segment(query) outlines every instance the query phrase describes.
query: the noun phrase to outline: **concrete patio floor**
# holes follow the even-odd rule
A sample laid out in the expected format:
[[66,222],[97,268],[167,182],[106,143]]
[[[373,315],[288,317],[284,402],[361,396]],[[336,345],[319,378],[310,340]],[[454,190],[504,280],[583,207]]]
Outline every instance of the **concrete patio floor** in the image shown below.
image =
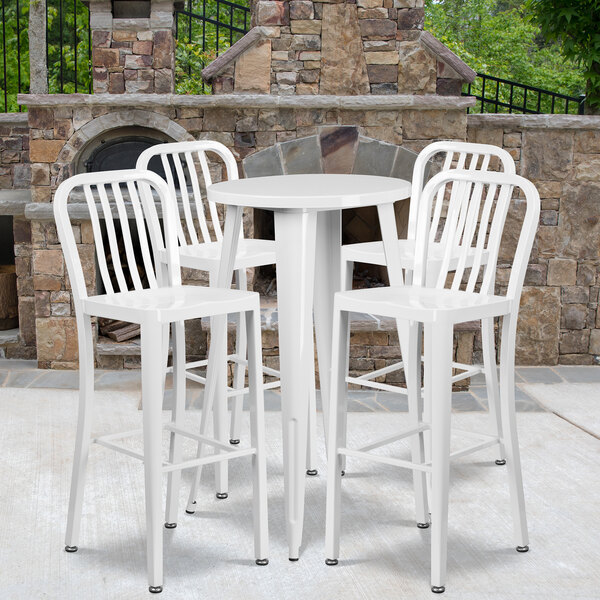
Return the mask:
[[[453,463],[451,474],[447,591],[443,597],[451,599],[600,599],[600,408],[600,367],[593,367],[518,368],[518,419],[530,534],[530,553],[518,554],[512,546],[505,469],[494,465],[492,450],[465,457]],[[183,513],[190,474],[184,475],[179,526],[165,532],[165,589],[161,598],[220,598],[225,600],[312,599],[332,600],[433,598],[429,588],[429,533],[414,526],[414,505],[410,472],[351,460],[343,487],[341,559],[337,568],[324,565],[325,464],[320,446],[319,476],[307,479],[304,545],[299,563],[287,561],[284,526],[280,420],[277,394],[269,394],[267,418],[271,564],[257,568],[252,559],[251,490],[246,459],[231,464],[230,498],[219,502],[212,492],[212,471],[207,469],[195,516]],[[127,599],[148,598],[145,568],[143,472],[140,462],[96,446],[91,453],[79,553],[65,554],[63,540],[76,418],[76,372],[42,372],[26,361],[0,361],[0,445],[2,449],[0,503],[5,516],[0,523],[0,599]],[[139,372],[98,372],[96,434],[139,426]],[[352,446],[404,426],[405,406],[386,395],[353,392],[349,436]],[[485,389],[477,379],[468,393],[455,394],[453,424],[462,429],[480,430],[486,426]],[[405,456],[407,448],[401,444],[387,448],[386,453]],[[196,424],[200,411],[190,410],[187,417]]]

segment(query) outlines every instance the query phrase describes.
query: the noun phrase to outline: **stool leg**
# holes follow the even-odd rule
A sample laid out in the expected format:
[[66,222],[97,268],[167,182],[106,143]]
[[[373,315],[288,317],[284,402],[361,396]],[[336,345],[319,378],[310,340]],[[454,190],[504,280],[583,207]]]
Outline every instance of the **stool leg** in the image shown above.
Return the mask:
[[517,322],[516,315],[508,315],[503,317],[501,342],[500,379],[500,404],[506,461],[509,483],[510,498],[513,523],[513,539],[518,551],[525,553],[528,549],[528,533],[518,440],[516,423],[514,366],[516,327]]
[[253,507],[255,558],[258,565],[266,565],[268,561],[269,550],[268,545],[267,481],[264,418],[264,402],[262,360],[262,349],[260,319],[260,308],[257,300],[255,310],[246,312],[245,317],[248,336],[248,366],[251,434],[251,444],[257,453],[252,457],[253,473]]
[[[220,355],[215,368],[216,387],[214,389],[214,398],[212,402],[212,409],[214,438],[222,442],[226,442],[228,434],[227,429],[228,414],[227,401],[227,348],[228,344],[227,333],[227,315],[221,315],[210,319],[211,339],[211,344],[217,344],[220,349]],[[215,489],[217,498],[224,499],[228,497],[228,461],[215,462]],[[211,287],[217,286],[218,273],[211,272],[209,283]],[[207,406],[207,394],[209,394],[209,386],[205,385],[205,396],[203,412],[210,414],[210,410]],[[201,466],[197,469],[198,483],[201,473]],[[222,450],[215,448],[213,453],[222,454]],[[207,366],[207,384],[209,376],[209,366]],[[206,435],[207,431],[202,430],[202,434]],[[216,326],[217,321],[221,324]],[[201,454],[205,451],[200,449]]]
[[498,437],[501,441],[498,451],[498,457],[496,460],[496,464],[502,465],[506,463],[505,456],[505,451],[502,443],[503,437],[500,411],[498,403],[499,399],[499,387],[496,360],[496,346],[494,336],[494,321],[492,317],[491,319],[482,319],[482,340],[483,358],[490,420],[492,430]]
[[[421,395],[421,354],[422,350],[421,339],[421,329],[418,323],[411,323],[397,319],[397,326],[403,362],[408,394],[408,408],[410,424],[415,427],[422,423]],[[418,528],[427,528],[429,524],[429,516],[427,500],[427,492],[426,473],[418,470],[413,470],[413,484],[415,497],[416,519]],[[416,435],[411,436],[411,459],[413,463],[420,464],[425,463],[424,444],[424,437],[422,432]]]
[[[211,340],[211,348],[209,356],[210,361],[206,373],[206,383],[204,389],[204,399],[200,427],[200,435],[209,436],[209,425],[216,396],[216,389],[220,381],[218,371],[218,367],[225,364],[227,352],[226,347],[227,325],[226,315],[219,315],[211,319]],[[195,512],[196,498],[202,474],[202,464],[194,469],[194,476],[190,490],[186,512],[191,515]],[[196,455],[198,459],[207,455],[207,445],[199,442]]]
[[430,334],[431,344],[425,348],[425,364],[427,388],[431,389],[431,452],[432,456],[431,533],[431,584],[433,592],[443,592],[446,580],[449,473],[450,436],[452,347],[453,331],[452,325],[443,321],[424,325],[432,330]]
[[65,543],[65,549],[69,552],[74,552],[78,549],[85,478],[90,444],[91,414],[91,407],[94,391],[94,358],[91,319],[89,315],[85,315],[77,319],[79,342],[79,398],[78,419],[74,458],[72,473]]
[[346,428],[347,411],[346,406],[346,384],[345,380],[348,364],[349,326],[349,313],[335,309],[334,313],[332,342],[333,340],[331,371],[331,381],[328,424],[329,428],[327,439],[327,487],[326,510],[326,564],[331,565],[337,564],[339,556],[340,523],[341,501],[342,457],[337,450],[341,447],[341,430]]
[[[177,427],[181,427],[185,410],[186,394],[185,359],[185,331],[183,322],[178,322],[173,325],[173,369],[174,403],[171,422]],[[168,479],[165,524],[166,528],[174,528],[177,523],[177,519],[181,471],[177,470],[169,472]],[[170,451],[169,458],[171,463],[180,463],[182,453],[182,436],[171,431],[170,438]]]
[[[240,439],[240,433],[243,410],[243,405],[244,393],[238,395],[233,397],[233,403],[231,416],[230,433],[230,443],[235,444],[239,443]],[[236,355],[242,359],[246,357],[247,351],[246,328],[244,318],[240,315],[236,329]],[[243,389],[245,386],[245,374],[246,370],[245,366],[236,362],[234,365],[233,386],[234,389]],[[240,269],[236,271],[236,288],[242,290],[247,290],[247,277],[245,269]]]
[[311,372],[311,384],[309,389],[308,416],[307,448],[306,463],[307,474],[313,476],[318,474],[316,467],[316,452],[317,430],[316,422],[317,418],[316,395],[316,382],[314,362],[314,357],[311,363],[312,367]]
[[144,323],[141,327],[142,384],[145,489],[147,540],[147,566],[150,591],[156,592],[162,590],[163,580],[163,566],[162,562],[163,552],[162,503],[162,386],[163,370],[161,346],[162,336],[162,326],[156,323]]

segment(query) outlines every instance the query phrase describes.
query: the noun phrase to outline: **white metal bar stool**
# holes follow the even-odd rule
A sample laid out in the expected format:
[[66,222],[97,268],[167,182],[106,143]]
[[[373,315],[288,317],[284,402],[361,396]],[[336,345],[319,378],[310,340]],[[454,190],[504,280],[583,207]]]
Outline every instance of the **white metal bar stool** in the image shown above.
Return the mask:
[[[260,311],[258,294],[245,291],[182,286],[176,234],[177,213],[166,184],[160,177],[148,171],[130,170],[83,174],[68,179],[59,186],[54,199],[54,214],[72,288],[78,331],[80,370],[79,412],[66,537],[66,552],[78,550],[85,473],[90,444],[96,443],[143,460],[145,476],[148,581],[150,592],[161,593],[163,584],[163,522],[168,529],[176,526],[181,469],[252,456],[254,493],[253,500],[256,563],[262,565],[268,562],[268,539],[261,344],[260,339]],[[220,315],[230,313],[244,313],[248,336],[249,389],[251,404],[251,447],[236,449],[217,440],[183,430],[182,421],[185,406],[185,347],[183,322],[188,319]],[[94,352],[91,317],[103,317],[141,324],[143,432],[144,453],[138,453],[118,444],[119,440],[140,432],[132,431],[90,439],[94,385]],[[96,257],[104,292],[89,296],[68,210],[68,201],[74,190],[83,191],[93,230]],[[164,427],[170,432],[169,461],[162,460],[162,407],[164,383],[164,354],[162,350],[164,329],[174,323],[174,369],[175,403],[171,419]],[[182,461],[182,437],[187,437],[215,448],[214,454]],[[165,520],[161,518],[162,473],[168,473],[168,488]],[[132,241],[137,236],[140,250],[135,250]],[[154,196],[162,212],[162,227]],[[107,232],[103,238],[102,219]],[[208,397],[206,410],[211,411]],[[111,280],[111,269],[117,281]]]
[[[180,214],[177,229],[181,266],[209,273],[209,286],[216,286],[223,238],[217,205],[206,198],[206,190],[213,182],[207,153],[219,159],[226,172],[228,181],[239,179],[236,159],[226,146],[216,141],[201,140],[196,141],[161,144],[150,147],[139,156],[136,166],[139,170],[148,168],[151,162],[160,161],[172,197],[177,199]],[[236,327],[236,348],[233,354],[228,355],[227,360],[234,365],[233,386],[223,390],[219,384],[215,391],[217,395],[213,405],[214,434],[221,440],[227,439],[227,399],[233,397],[233,406],[229,428],[229,442],[234,445],[239,444],[244,394],[249,390],[245,387],[246,355],[246,332],[243,320],[238,320]],[[247,289],[246,269],[276,263],[275,242],[271,240],[245,238],[242,231],[234,264],[236,287],[243,290]],[[315,458],[316,399],[314,385],[310,400],[311,410],[309,437],[307,452],[307,472],[311,475],[318,474],[314,468]],[[206,385],[206,377],[197,373],[194,369],[207,366],[209,362],[205,359],[186,363],[186,377],[201,384]],[[228,481],[225,463],[217,476],[217,497],[223,499],[228,496]],[[187,509],[188,514],[194,513],[195,498],[201,476],[200,467],[196,472]],[[262,367],[265,374],[279,378],[279,371],[268,367]],[[264,389],[272,389],[280,386],[279,380],[266,383]],[[205,431],[208,423],[203,421],[200,430]]]
[[[516,426],[514,388],[514,361],[517,318],[523,281],[538,222],[540,209],[539,194],[531,182],[517,175],[454,170],[436,175],[424,189],[418,208],[414,260],[404,283],[399,248],[395,243],[384,247],[391,287],[339,292],[335,299],[332,366],[328,443],[328,481],[326,519],[326,564],[338,564],[339,551],[342,457],[354,457],[412,469],[431,476],[431,590],[439,594],[445,590],[449,468],[449,459],[492,446],[499,446],[505,455],[508,472],[515,545],[520,553],[529,549]],[[406,372],[420,373],[419,324],[423,324],[425,332],[425,415],[413,418],[409,429],[357,449],[347,448],[345,440],[346,417],[345,392],[347,377],[349,318],[351,312],[364,312],[391,317],[405,323],[407,343],[403,348]],[[489,434],[477,433],[478,443],[450,455],[450,427],[453,324],[472,320],[489,320],[502,316],[500,372],[500,431]],[[502,235],[508,210],[524,203],[526,208],[505,296],[495,294],[496,268]],[[431,459],[412,461],[371,454],[371,450],[405,438],[415,438],[423,449],[423,431],[430,431]],[[434,274],[428,262],[432,234],[441,244],[441,263]],[[452,188],[443,213],[438,210],[434,199],[448,187]],[[519,199],[518,190],[526,200]]]
[[[413,268],[417,220],[420,200],[427,176],[433,161],[441,160],[441,172],[464,169],[470,172],[485,172],[501,170],[508,175],[516,173],[514,160],[506,150],[492,145],[449,141],[439,141],[426,146],[419,154],[414,165],[411,190],[407,238],[398,240],[400,266],[406,274]],[[453,378],[454,383],[482,373],[485,377],[491,422],[500,434],[500,421],[497,408],[499,391],[495,360],[494,319],[484,319],[481,323],[482,333],[483,365],[468,365],[454,362],[452,367],[459,371]],[[385,266],[387,262],[382,241],[342,245],[343,272],[342,290],[351,290],[354,262]],[[420,374],[407,373],[407,388],[400,388],[375,380],[380,377],[405,368],[403,360],[354,378],[349,378],[349,382],[374,389],[408,395],[409,412],[414,413],[417,409],[411,390],[420,385]],[[433,229],[430,236],[427,258],[427,268],[434,279],[444,263],[445,253],[449,252],[448,270],[452,271],[459,265],[462,249],[457,245],[449,248],[435,237],[436,233]],[[417,498],[417,525],[426,529],[428,523],[422,502],[419,498],[418,487],[415,483]],[[434,215],[437,220],[442,214],[444,203],[444,189],[440,189],[434,201]],[[401,350],[410,342],[408,338],[409,332],[403,322],[397,322]],[[475,249],[466,249],[465,268],[470,267],[475,257]],[[496,464],[505,465],[505,458],[500,447]],[[487,262],[488,256],[485,250],[481,257],[483,266]],[[459,184],[452,192],[461,193],[462,188]],[[424,451],[428,455],[430,446],[426,443]],[[410,379],[413,375],[418,376],[416,380]],[[420,332],[415,334],[420,340]]]

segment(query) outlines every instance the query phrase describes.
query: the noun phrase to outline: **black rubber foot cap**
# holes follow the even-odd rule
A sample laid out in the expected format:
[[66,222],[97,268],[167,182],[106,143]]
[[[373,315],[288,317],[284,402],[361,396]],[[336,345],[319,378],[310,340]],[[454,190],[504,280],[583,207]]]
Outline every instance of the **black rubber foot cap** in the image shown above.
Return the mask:
[[[195,511],[191,511],[186,509],[186,511],[185,512],[190,515],[195,514]],[[195,505],[196,503],[196,501],[193,501],[192,504]]]
[[342,469],[341,474],[342,477],[345,476],[346,473],[344,469],[343,471]]
[[517,552],[524,553],[529,551],[529,546],[527,545],[523,546],[517,546],[516,548]]
[[326,565],[330,566],[334,566],[338,564],[338,559],[326,559],[325,562]]
[[318,473],[319,472],[315,469],[310,469],[306,471],[306,474],[310,476],[316,476]]
[[177,527],[177,523],[165,523],[165,528],[169,529],[173,529]]
[[161,586],[150,586],[149,588],[149,592],[155,594],[160,593],[163,591],[163,587]]
[[430,527],[430,523],[417,523],[417,527],[420,529],[426,529]]
[[437,594],[444,593],[445,591],[445,587],[443,586],[432,586],[431,589],[432,592]]
[[78,547],[76,546],[65,546],[65,551],[71,553],[73,553],[78,551]]
[[289,558],[289,561],[292,562],[296,562],[300,559],[298,558]]
[[228,497],[228,493],[216,493],[216,498],[219,499],[227,499]]
[[499,466],[502,466],[506,464],[506,460],[502,459],[497,459],[499,460],[495,460],[495,464]]
[[238,445],[240,442],[240,440],[238,439],[230,439],[229,442],[232,445]]
[[269,560],[265,558],[266,559],[256,559],[256,564],[260,566],[265,566],[269,564]]

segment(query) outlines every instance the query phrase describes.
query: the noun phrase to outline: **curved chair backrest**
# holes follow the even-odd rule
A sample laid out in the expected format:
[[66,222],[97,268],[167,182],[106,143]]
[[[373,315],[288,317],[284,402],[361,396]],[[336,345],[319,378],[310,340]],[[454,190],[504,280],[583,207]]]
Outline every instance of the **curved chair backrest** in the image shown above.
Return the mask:
[[[526,207],[511,268],[510,278],[506,295],[510,298],[519,298],[529,257],[538,225],[540,210],[539,193],[530,181],[513,173],[453,170],[440,173],[430,180],[423,191],[418,209],[416,235],[413,285],[425,285],[429,287],[444,288],[450,285],[451,289],[493,295],[499,251],[507,215],[512,204],[516,206],[524,202],[519,196],[518,189],[523,193]],[[432,278],[427,269],[427,255],[432,232],[436,235],[445,249],[440,270]],[[453,189],[458,186],[463,190],[463,194],[451,194],[445,219],[439,219],[434,208],[439,194],[449,187]],[[458,261],[455,269],[450,270],[451,255],[455,255],[458,247]],[[484,258],[487,254],[487,265]]]
[[225,165],[228,179],[238,179],[237,163],[231,151],[224,145],[215,141],[201,140],[196,141],[159,144],[146,149],[139,157],[136,164],[136,169],[147,169],[151,159],[156,156],[160,157],[172,198],[180,199],[182,205],[177,227],[177,234],[180,245],[207,243],[212,241],[210,232],[211,226],[217,241],[221,241],[223,236],[216,204],[207,200],[208,208],[208,216],[203,200],[203,192],[213,183],[206,154],[209,152],[218,155]]
[[[516,172],[514,160],[506,150],[492,145],[463,142],[441,141],[430,144],[420,152],[415,162],[412,180],[411,199],[409,212],[408,239],[414,239],[416,235],[416,227],[419,202],[414,200],[419,199],[427,178],[427,173],[432,160],[440,155],[443,160],[441,168],[441,172],[452,170],[466,170],[472,172],[489,172],[491,168],[495,173],[500,165],[504,173],[512,174]],[[441,215],[447,189],[441,189],[435,201],[435,207],[434,211],[437,216]],[[464,183],[452,188],[451,194],[464,194]],[[432,231],[432,236],[435,234],[435,227]],[[430,241],[435,241],[432,237]]]
[[[53,208],[59,238],[63,251],[73,292],[76,312],[80,301],[88,296],[81,260],[78,250],[69,213],[69,200],[82,194],[92,227],[98,271],[106,294],[124,292],[133,289],[156,288],[166,284],[181,285],[181,278],[176,233],[177,218],[169,194],[169,190],[164,180],[151,171],[124,170],[80,174],[65,180],[56,191]],[[166,253],[167,275],[156,270],[161,261],[157,255]],[[77,216],[72,220],[88,220],[80,204]],[[157,199],[162,211],[163,224],[161,228],[160,218],[155,199]],[[139,239],[139,252],[134,251],[133,238]],[[101,221],[104,221],[104,234]]]

